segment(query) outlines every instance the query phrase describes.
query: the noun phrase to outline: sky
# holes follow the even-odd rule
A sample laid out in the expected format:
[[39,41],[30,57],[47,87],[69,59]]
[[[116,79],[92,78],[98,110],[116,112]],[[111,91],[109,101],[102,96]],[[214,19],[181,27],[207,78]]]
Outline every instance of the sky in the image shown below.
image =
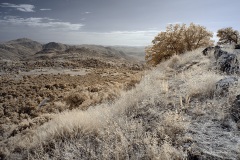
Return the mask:
[[167,25],[181,23],[189,24],[192,22],[204,26],[215,34],[214,39],[217,40],[216,35],[217,30],[222,28],[229,27],[240,31],[240,17],[239,19],[240,0],[0,0],[0,42],[6,41],[19,38],[29,38],[43,43],[52,42],[59,42],[67,44],[87,44],[110,45],[145,46],[150,45],[152,40],[159,32],[164,31]]

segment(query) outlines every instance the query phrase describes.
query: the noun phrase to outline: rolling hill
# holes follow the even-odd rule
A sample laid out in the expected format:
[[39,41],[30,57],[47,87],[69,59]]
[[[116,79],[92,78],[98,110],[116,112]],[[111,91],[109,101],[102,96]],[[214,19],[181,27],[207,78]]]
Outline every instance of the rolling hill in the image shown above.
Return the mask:
[[137,48],[129,47],[113,47],[109,46],[91,45],[68,45],[60,43],[55,42],[51,42],[44,44],[25,38],[21,38],[3,43],[0,44],[0,58],[4,59],[13,60],[39,60],[43,59],[70,58],[99,58],[121,60],[125,60],[129,61],[135,60],[139,61],[139,55],[143,57],[143,50],[139,51],[140,50],[134,50]]
[[35,54],[37,52],[41,50],[42,50],[42,44],[38,42],[34,41],[31,40],[26,38],[21,38],[23,39],[18,39],[10,41],[3,43],[0,44],[0,58],[4,59],[17,60],[22,60],[30,56]]

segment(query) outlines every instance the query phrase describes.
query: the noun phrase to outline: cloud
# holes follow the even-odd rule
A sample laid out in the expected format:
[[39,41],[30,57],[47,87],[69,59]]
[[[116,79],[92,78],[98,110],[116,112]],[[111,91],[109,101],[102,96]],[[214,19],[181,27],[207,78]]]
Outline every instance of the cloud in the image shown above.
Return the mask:
[[48,8],[43,8],[39,10],[42,11],[49,11],[53,9]]
[[34,12],[34,10],[35,6],[30,4],[19,4],[19,5],[8,3],[1,3],[1,5],[0,6],[3,7],[15,8],[16,10],[24,12]]
[[93,12],[87,12],[89,11],[82,13],[83,14],[89,14]]
[[166,23],[169,25],[172,24],[173,25],[178,24],[182,24],[184,22],[174,22],[170,23]]
[[41,18],[37,17],[23,18],[16,16],[6,16],[2,19],[0,19],[0,24],[4,24],[19,25],[24,25],[32,27],[38,27],[45,28],[65,30],[76,31],[80,29],[80,28],[84,26],[84,24],[75,24],[68,22],[63,22],[55,19],[51,19],[47,17]]

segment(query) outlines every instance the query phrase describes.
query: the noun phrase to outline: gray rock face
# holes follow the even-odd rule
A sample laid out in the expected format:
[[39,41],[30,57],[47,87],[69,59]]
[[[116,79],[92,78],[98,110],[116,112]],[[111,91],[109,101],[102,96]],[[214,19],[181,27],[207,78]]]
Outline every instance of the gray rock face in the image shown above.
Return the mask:
[[222,79],[217,82],[216,85],[216,94],[222,96],[227,94],[229,90],[229,86],[230,87],[237,84],[238,83],[238,79],[235,77],[229,77]]
[[237,56],[234,54],[227,53],[223,52],[223,53],[217,60],[217,64],[220,71],[225,72],[229,74],[238,73],[239,71],[239,61],[237,60]]
[[225,51],[221,50],[220,46],[215,46],[214,48],[215,52],[214,50],[214,56],[216,60],[217,67],[220,71],[225,72],[228,74],[239,73],[240,69],[239,71],[239,62],[237,58],[236,54],[229,53]]
[[240,119],[240,95],[237,95],[235,101],[233,103],[232,107],[230,109],[231,117],[232,117],[234,121],[238,122]]
[[222,49],[218,46],[215,47],[214,56],[217,61],[222,55],[227,54],[228,54],[228,52],[221,50]]

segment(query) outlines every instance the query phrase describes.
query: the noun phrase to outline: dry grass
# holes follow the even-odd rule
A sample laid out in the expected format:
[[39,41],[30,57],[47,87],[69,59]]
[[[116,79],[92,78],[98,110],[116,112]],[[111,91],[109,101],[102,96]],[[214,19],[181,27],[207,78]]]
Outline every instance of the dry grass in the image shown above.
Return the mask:
[[185,72],[181,75],[182,77],[185,81],[183,88],[185,88],[187,89],[186,94],[186,96],[191,97],[189,98],[196,97],[205,96],[206,98],[211,97],[213,97],[216,90],[216,82],[217,82],[224,77],[211,71],[203,71],[199,68],[197,68],[193,70],[189,70]]

